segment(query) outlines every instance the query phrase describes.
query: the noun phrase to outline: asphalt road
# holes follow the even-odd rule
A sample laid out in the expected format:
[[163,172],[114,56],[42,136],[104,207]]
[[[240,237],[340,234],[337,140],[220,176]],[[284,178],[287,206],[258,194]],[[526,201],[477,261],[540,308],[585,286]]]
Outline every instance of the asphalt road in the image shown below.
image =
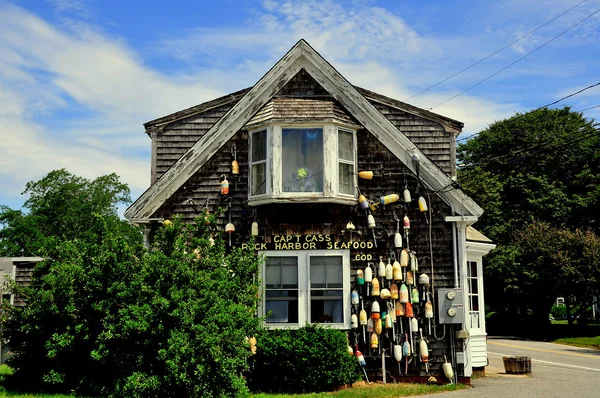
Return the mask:
[[[446,397],[484,397],[488,398],[499,397],[575,397],[579,398],[594,397],[600,397],[600,350],[580,348],[548,343],[502,338],[488,338],[488,356],[491,364],[486,368],[486,377],[474,379],[472,388],[442,395]],[[502,356],[527,356],[531,358],[532,366],[532,372],[531,376],[505,374]]]

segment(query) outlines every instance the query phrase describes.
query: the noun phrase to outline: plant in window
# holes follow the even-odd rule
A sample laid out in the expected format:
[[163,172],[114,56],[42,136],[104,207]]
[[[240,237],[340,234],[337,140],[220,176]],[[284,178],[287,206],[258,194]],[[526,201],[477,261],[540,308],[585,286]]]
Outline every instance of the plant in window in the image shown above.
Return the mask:
[[295,191],[309,192],[316,192],[317,190],[314,177],[313,179],[313,173],[311,169],[304,167],[300,167],[294,174],[294,185]]

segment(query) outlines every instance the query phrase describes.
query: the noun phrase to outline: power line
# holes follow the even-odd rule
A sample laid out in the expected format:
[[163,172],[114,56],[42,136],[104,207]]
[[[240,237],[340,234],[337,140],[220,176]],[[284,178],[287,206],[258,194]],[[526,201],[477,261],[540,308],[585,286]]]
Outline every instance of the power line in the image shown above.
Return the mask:
[[[509,120],[514,121],[530,113],[532,113],[541,109],[546,108],[552,105],[554,105],[568,98],[572,97],[590,89],[595,87],[600,86],[600,82],[596,83],[588,86],[576,92],[567,95],[557,100],[527,112],[521,114]],[[456,139],[456,142],[462,141],[471,138],[480,134],[482,132],[478,132],[470,135],[464,138]],[[581,112],[587,110],[598,107],[600,107],[600,104],[595,106],[578,111],[576,112]]]
[[405,102],[424,93],[457,76],[479,64],[518,42],[534,33],[549,24],[582,4],[588,0],[584,0],[543,24],[526,34],[522,36],[489,55],[483,58],[467,67],[437,83],[411,96],[404,100]]
[[[504,164],[511,164],[516,163],[537,154],[548,150],[559,149],[571,144],[580,142],[596,136],[600,129],[596,127],[600,126],[600,123],[592,124],[593,130],[591,131],[585,131],[575,136],[571,137],[567,140],[563,140],[556,142],[548,141],[525,148],[512,153],[503,154],[489,159],[483,162],[473,163],[466,165],[461,168],[464,171],[473,171],[475,166],[483,166],[488,165],[493,161],[509,156],[513,156],[520,153],[520,155]],[[469,178],[468,174],[467,176],[462,176]]]
[[519,58],[515,61],[491,75],[466,89],[444,101],[428,109],[431,110],[442,105],[467,92],[494,77],[510,67],[514,65],[547,45],[582,23],[596,14],[600,12],[600,8],[594,12],[575,24],[551,39],[523,56]]
[[600,107],[600,103],[599,105],[592,106],[587,108],[575,111],[576,112],[582,112],[592,109]]

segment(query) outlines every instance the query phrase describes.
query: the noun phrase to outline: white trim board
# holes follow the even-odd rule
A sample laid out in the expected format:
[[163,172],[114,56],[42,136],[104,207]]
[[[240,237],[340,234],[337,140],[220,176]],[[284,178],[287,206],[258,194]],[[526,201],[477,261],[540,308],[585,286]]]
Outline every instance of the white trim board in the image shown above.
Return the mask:
[[[415,174],[416,170],[412,157],[416,155],[420,158],[421,176],[424,182],[431,190],[439,191],[452,185],[450,178],[438,167],[386,118],[337,71],[304,40],[300,41],[279,61],[197,142],[154,184],[147,189],[125,212],[125,217],[129,219],[144,219],[150,217],[230,139],[290,80],[303,68],[371,133],[377,138]],[[480,216],[484,211],[460,189],[453,189],[439,194],[447,201],[452,204],[458,214]]]

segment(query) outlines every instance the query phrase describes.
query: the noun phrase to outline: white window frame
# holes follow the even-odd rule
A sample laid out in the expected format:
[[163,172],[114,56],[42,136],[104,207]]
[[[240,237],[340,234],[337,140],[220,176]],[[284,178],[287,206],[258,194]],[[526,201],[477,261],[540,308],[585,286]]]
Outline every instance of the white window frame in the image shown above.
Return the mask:
[[[259,129],[253,130],[249,133],[249,146],[248,157],[249,163],[248,180],[249,178],[248,193],[249,197],[259,198],[268,196],[270,192],[270,181],[271,183],[270,174],[271,174],[269,170],[270,166],[270,160],[271,156],[270,153],[270,139],[271,135],[268,128],[264,127]],[[254,165],[262,164],[263,162],[265,165],[265,194],[252,195],[253,183],[252,179],[253,169]],[[255,162],[252,158],[252,154],[253,150],[252,144],[254,134],[259,133],[264,131],[266,134],[266,159]]]
[[[336,144],[337,169],[335,175],[337,194],[341,196],[345,196],[353,198],[357,197],[356,196],[356,189],[357,183],[356,179],[357,171],[357,144],[356,131],[337,127],[337,146]],[[339,174],[340,164],[345,164],[352,165],[352,172],[354,173],[352,177],[353,182],[352,185],[352,194],[349,194],[340,192],[340,187]],[[339,138],[340,132],[352,134],[353,156],[353,160],[351,161],[346,160],[339,157]]]
[[[356,129],[332,123],[302,123],[298,124],[288,123],[273,123],[249,130],[249,143],[248,160],[250,167],[248,180],[249,184],[248,195],[248,205],[257,205],[278,202],[294,201],[300,199],[316,202],[329,202],[345,204],[355,204],[356,192],[351,194],[339,193],[339,162],[349,164],[353,163],[348,161],[339,159],[338,150],[338,131],[352,133],[354,150],[354,168],[353,185],[356,186],[357,160],[357,146]],[[284,128],[294,129],[313,128],[321,128],[323,132],[323,192],[283,192],[282,169],[282,132]],[[252,167],[254,163],[252,157],[252,140],[253,134],[262,131],[267,131],[266,194],[252,195]]]
[[[465,289],[467,294],[465,298],[467,302],[467,312],[469,329],[483,333],[485,333],[485,311],[484,304],[483,281],[483,276],[482,257],[467,257],[467,272],[466,277],[467,289]],[[477,296],[478,310],[473,310],[471,303],[471,298],[476,295]],[[474,326],[472,318],[472,313],[477,313],[479,317],[479,326]],[[471,290],[471,280],[476,280],[477,286],[477,292],[475,295]],[[471,263],[476,263],[477,274],[474,278],[471,273]]]
[[[314,323],[329,328],[348,330],[351,326],[350,283],[350,250],[313,250],[293,251],[283,250],[282,251],[272,250],[259,252],[264,258],[271,257],[298,257],[298,323],[265,323],[265,326],[272,329],[283,328],[296,329],[311,323],[310,304],[311,299],[310,294],[310,274],[309,269],[310,257],[319,256],[333,256],[342,257],[342,287],[343,323]],[[263,297],[259,304],[258,313],[260,317],[266,316],[266,302],[264,299],[264,294],[266,290],[265,276],[266,262],[263,262],[260,270],[261,290]]]

